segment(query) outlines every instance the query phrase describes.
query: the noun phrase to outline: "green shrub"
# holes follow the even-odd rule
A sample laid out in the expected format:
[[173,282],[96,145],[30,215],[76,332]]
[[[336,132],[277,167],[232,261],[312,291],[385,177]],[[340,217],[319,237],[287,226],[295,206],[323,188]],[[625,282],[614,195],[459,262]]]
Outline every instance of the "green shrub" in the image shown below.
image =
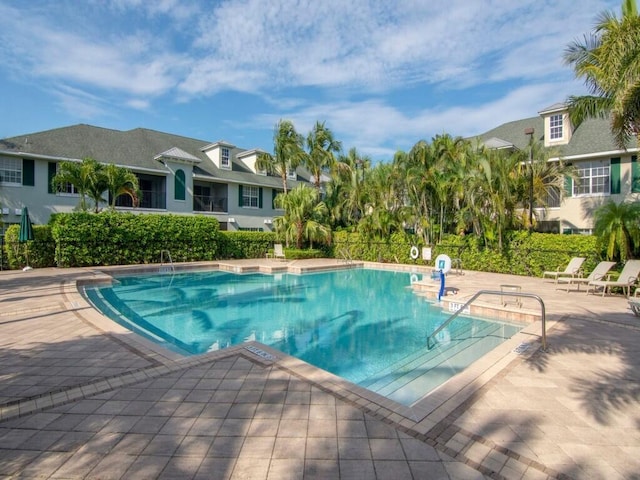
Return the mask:
[[590,272],[602,258],[596,237],[587,235],[568,235],[519,232],[510,232],[506,235],[505,248],[501,251],[485,247],[481,238],[473,235],[462,236],[454,235],[445,235],[442,243],[432,246],[432,261],[423,261],[420,254],[416,261],[410,257],[411,246],[416,245],[419,249],[423,246],[415,235],[398,233],[391,236],[388,242],[373,242],[365,239],[357,233],[339,231],[334,234],[333,254],[335,258],[350,258],[356,260],[388,262],[422,265],[433,265],[437,255],[446,254],[452,259],[460,259],[463,268],[470,270],[533,276],[541,276],[543,271],[555,270],[559,267],[563,268],[573,256],[585,256],[584,272]]
[[219,223],[215,218],[200,216],[188,216],[153,214],[136,215],[138,214],[107,211],[97,214],[80,212],[68,214],[58,214],[51,218],[52,237],[56,243],[56,258],[59,266],[79,266],[152,263],[160,262],[161,250],[169,250],[173,261],[177,262],[188,261],[211,260],[217,258],[219,239]]
[[221,231],[219,238],[219,251],[218,258],[227,259],[264,258],[269,249],[273,247],[276,237],[275,233],[271,232],[230,231]]
[[284,250],[285,256],[287,260],[304,259],[319,258],[323,258],[326,256],[322,250],[316,249],[305,249],[285,248]]
[[28,264],[35,268],[40,268],[54,266],[55,244],[52,237],[51,229],[49,225],[33,225],[34,240],[24,243],[18,243],[20,224],[15,224],[8,227],[5,233],[4,242],[4,250],[7,260],[7,264],[10,269],[18,269],[22,268]]

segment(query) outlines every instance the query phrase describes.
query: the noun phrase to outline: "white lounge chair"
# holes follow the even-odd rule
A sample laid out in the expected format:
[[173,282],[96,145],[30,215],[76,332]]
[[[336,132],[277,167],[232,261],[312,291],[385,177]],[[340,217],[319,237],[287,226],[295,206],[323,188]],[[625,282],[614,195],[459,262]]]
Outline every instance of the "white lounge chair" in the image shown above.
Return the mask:
[[632,285],[638,281],[638,277],[640,274],[640,260],[628,260],[625,264],[617,280],[612,281],[606,280],[595,280],[588,283],[587,294],[592,287],[595,294],[596,288],[602,288],[602,297],[613,287],[621,287],[626,296],[629,297],[631,288]]
[[278,244],[274,244],[274,247],[273,252],[269,252],[266,254],[266,258],[270,258],[279,259],[285,260],[286,258],[282,244],[276,243]]
[[567,266],[564,270],[560,270],[560,266],[556,271],[547,271],[543,272],[543,278],[551,277],[555,279],[557,284],[560,277],[574,277],[578,276],[583,263],[584,263],[585,259],[584,257],[573,257]]
[[565,285],[568,293],[571,285],[576,285],[579,292],[581,284],[589,285],[590,282],[600,280],[605,277],[609,271],[615,264],[615,262],[608,262],[604,261],[599,263],[587,277],[559,277],[557,280],[557,285],[556,289],[561,288],[559,285]]

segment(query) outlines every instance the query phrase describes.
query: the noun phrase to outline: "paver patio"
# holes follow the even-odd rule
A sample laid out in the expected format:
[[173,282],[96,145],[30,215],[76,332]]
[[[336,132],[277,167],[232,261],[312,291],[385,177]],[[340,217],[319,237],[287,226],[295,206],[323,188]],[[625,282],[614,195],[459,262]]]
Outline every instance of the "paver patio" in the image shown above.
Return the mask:
[[[277,359],[261,358],[241,346],[187,359],[161,349],[97,314],[77,292],[75,281],[101,277],[100,269],[41,269],[28,272],[0,272],[0,478],[395,478],[621,478],[640,478],[640,329],[623,296],[602,297],[555,290],[555,284],[541,279],[469,272],[448,279],[448,285],[457,287],[460,300],[482,288],[496,288],[501,284],[515,284],[544,298],[550,325],[547,353],[532,348],[523,354],[514,353],[512,344],[488,355],[467,372],[439,388],[413,409],[393,403],[266,347]],[[264,261],[226,262],[233,268]],[[286,265],[312,265],[297,260]],[[539,339],[529,331],[532,342]]]

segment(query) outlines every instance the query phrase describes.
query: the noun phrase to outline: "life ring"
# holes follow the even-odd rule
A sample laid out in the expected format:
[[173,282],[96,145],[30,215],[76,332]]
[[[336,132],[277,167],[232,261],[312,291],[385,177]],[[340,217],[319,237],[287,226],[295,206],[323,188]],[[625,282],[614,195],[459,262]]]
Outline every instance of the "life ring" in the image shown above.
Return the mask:
[[417,259],[419,255],[419,251],[417,245],[416,247],[415,245],[411,247],[410,252],[410,257],[414,260],[416,260]]
[[415,283],[419,280],[418,275],[414,273],[410,275],[410,282],[411,284]]

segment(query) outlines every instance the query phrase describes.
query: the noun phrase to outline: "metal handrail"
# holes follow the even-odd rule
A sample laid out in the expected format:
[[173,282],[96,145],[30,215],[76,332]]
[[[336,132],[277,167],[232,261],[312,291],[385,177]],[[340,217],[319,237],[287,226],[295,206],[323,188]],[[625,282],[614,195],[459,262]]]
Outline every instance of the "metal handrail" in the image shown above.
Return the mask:
[[485,294],[490,295],[512,296],[521,297],[534,298],[540,303],[541,309],[542,333],[541,339],[542,347],[542,351],[546,351],[547,347],[546,336],[546,319],[545,306],[543,300],[536,294],[517,292],[509,292],[486,290],[480,290],[473,295],[468,301],[455,312],[441,325],[427,337],[427,349],[431,349],[430,342],[431,338],[438,334],[442,330],[453,320],[458,316],[474,301],[480,296]]
[[175,272],[175,268],[172,260],[171,255],[169,250],[161,250],[161,254],[160,263],[162,267],[164,264],[164,256],[165,252],[166,252],[169,262],[171,270],[171,271]]

